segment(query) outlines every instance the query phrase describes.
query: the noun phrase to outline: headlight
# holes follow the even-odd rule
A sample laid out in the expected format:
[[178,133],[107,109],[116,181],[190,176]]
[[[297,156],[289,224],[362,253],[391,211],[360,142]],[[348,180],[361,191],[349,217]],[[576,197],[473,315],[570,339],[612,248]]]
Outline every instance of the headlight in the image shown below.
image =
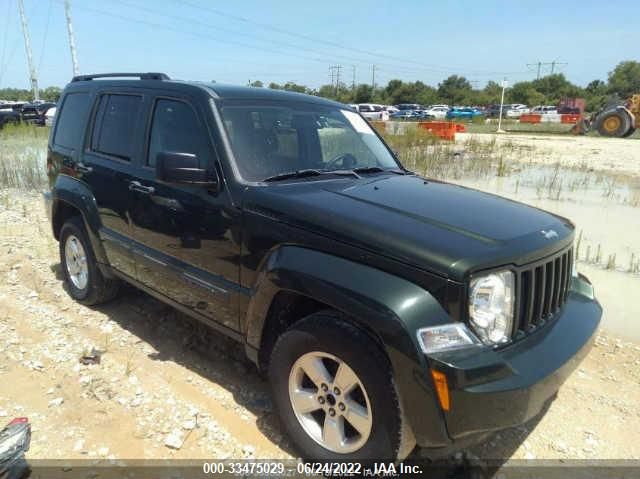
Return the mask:
[[511,336],[514,317],[515,290],[514,285],[514,274],[510,271],[501,271],[492,273],[472,279],[470,286],[469,307],[469,315],[472,328],[485,344],[494,345],[508,342]]
[[426,354],[454,349],[458,349],[474,345],[480,345],[481,343],[473,333],[468,329],[464,323],[450,323],[426,328],[422,328],[417,331],[418,340],[422,350]]

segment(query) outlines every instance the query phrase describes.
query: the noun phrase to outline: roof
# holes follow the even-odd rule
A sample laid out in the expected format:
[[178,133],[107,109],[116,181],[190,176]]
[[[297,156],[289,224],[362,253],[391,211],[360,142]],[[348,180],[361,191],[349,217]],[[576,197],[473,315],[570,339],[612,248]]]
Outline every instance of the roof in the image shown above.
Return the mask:
[[[259,87],[253,87],[230,85],[211,82],[202,82],[174,80],[162,73],[105,73],[99,74],[79,75],[73,78],[71,83],[66,87],[89,85],[93,86],[98,85],[109,87],[114,86],[126,86],[148,88],[174,88],[179,89],[182,84],[208,91],[221,99],[256,99],[307,102],[336,107],[345,108],[343,104],[320,97],[296,92]],[[97,82],[93,79],[102,79]]]
[[291,91],[279,90],[262,87],[252,87],[213,83],[187,82],[189,83],[202,86],[214,92],[220,99],[261,99],[291,101],[302,101],[328,105],[344,107],[345,105],[341,103],[321,97]]

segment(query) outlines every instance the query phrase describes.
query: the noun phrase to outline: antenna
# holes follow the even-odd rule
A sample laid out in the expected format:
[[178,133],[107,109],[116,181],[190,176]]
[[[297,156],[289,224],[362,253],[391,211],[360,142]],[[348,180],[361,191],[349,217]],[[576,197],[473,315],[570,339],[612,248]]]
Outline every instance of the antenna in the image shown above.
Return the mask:
[[18,0],[18,3],[22,26],[24,39],[25,47],[30,75],[30,81],[33,93],[34,101],[39,101],[39,92],[36,72],[33,60],[27,24],[24,9],[23,0]]
[[77,76],[79,74],[79,70],[74,35],[71,18],[70,2],[69,0],[65,0],[65,13],[67,25],[68,34],[72,63],[73,72],[73,76]]

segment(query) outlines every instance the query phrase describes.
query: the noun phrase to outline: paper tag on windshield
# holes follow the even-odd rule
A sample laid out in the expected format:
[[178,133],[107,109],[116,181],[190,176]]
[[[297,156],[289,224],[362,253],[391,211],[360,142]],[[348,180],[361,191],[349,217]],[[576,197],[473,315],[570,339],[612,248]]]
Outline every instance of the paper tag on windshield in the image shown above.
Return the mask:
[[346,117],[355,130],[359,133],[368,134],[374,134],[370,127],[364,119],[357,114],[353,112],[345,110],[341,110],[342,114]]

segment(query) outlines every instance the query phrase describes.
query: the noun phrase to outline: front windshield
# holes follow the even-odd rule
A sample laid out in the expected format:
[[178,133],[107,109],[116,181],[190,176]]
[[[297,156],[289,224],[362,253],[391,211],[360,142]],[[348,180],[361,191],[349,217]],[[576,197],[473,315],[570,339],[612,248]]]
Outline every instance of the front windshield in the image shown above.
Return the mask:
[[357,114],[346,109],[310,103],[299,103],[266,101],[239,101],[223,101],[220,111],[231,144],[238,168],[243,178],[250,181],[260,181],[281,174],[309,169],[324,171],[377,167],[385,169],[398,169],[399,165],[368,123]]

